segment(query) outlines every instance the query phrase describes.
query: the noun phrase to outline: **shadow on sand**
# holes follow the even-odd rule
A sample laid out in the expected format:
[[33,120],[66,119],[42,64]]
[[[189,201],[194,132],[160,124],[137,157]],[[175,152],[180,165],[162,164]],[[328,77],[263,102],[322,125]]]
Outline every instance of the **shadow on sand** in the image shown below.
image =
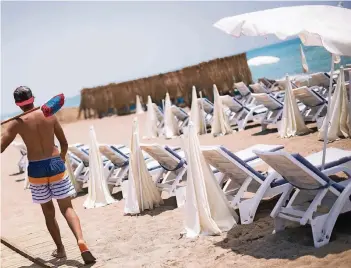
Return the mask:
[[19,268],[31,268],[46,267],[50,266],[55,267],[59,267],[64,265],[70,267],[92,267],[96,264],[84,265],[84,263],[76,260],[72,260],[64,258],[62,259],[58,259],[54,258],[47,261],[44,260],[40,258],[36,258],[36,260],[40,263],[45,264],[45,267],[44,265],[40,266],[37,264],[33,264],[26,266],[19,266]]
[[263,203],[260,207],[256,216],[254,223],[247,225],[239,225],[231,229],[227,234],[226,238],[214,245],[227,249],[229,249],[236,254],[247,255],[260,259],[285,259],[294,260],[307,255],[311,255],[318,258],[322,258],[329,254],[334,254],[346,251],[351,248],[351,230],[350,226],[351,218],[351,213],[347,213],[340,215],[334,228],[332,236],[329,244],[323,247],[319,248],[314,247],[311,228],[309,225],[303,226],[288,223],[287,229],[276,234],[272,234],[274,227],[273,220],[269,215],[274,205]]

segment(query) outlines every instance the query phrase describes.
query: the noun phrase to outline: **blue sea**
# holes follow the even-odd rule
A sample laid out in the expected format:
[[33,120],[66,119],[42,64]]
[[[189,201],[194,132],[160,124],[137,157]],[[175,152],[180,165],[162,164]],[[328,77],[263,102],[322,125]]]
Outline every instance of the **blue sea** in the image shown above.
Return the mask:
[[[273,79],[278,79],[283,77],[287,74],[292,75],[302,74],[302,69],[300,51],[300,39],[296,38],[283,42],[278,43],[260,48],[255,49],[247,52],[247,58],[250,59],[259,56],[272,56],[277,57],[281,60],[276,63],[250,67],[254,81],[262,77]],[[309,47],[303,46],[303,48],[309,68],[309,73],[330,71],[331,63],[331,55],[322,47]],[[77,107],[80,103],[80,95],[65,99],[65,107]],[[351,57],[342,57],[340,63],[335,66],[336,70],[340,65],[351,64]],[[18,114],[16,113],[8,115],[1,115],[1,119]]]
[[[287,74],[290,75],[302,74],[302,68],[300,52],[300,46],[301,42],[299,38],[297,38],[256,49],[247,52],[247,58],[250,59],[259,56],[272,56],[277,57],[281,60],[276,63],[250,67],[254,81],[262,77],[273,79],[278,79],[283,77]],[[303,48],[307,63],[309,67],[309,73],[322,72],[326,72],[330,71],[331,65],[331,54],[322,47],[317,47],[303,46]],[[351,57],[342,57],[340,63],[335,66],[336,69],[343,65],[351,63]]]

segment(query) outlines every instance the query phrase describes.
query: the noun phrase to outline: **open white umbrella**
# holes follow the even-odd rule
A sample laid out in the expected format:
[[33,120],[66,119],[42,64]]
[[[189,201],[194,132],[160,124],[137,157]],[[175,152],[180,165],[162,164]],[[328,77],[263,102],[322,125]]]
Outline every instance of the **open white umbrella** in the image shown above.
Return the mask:
[[[260,36],[272,34],[283,40],[297,35],[305,46],[322,46],[332,54],[331,67],[331,77],[333,77],[334,67],[334,62],[337,55],[351,56],[351,18],[351,10],[345,8],[323,5],[304,5],[306,6],[285,7],[253,12],[231,17],[224,18],[216,22],[214,26],[231,35],[238,37],[242,35],[251,36]],[[325,158],[327,139],[327,131],[325,131],[322,165],[322,169],[324,169]],[[330,79],[329,92],[329,100],[331,99],[332,83],[332,79]],[[329,123],[329,108],[326,119]],[[330,124],[325,124],[326,128]]]
[[143,114],[144,112],[144,111],[141,104],[140,97],[139,95],[136,95],[136,114]]
[[176,136],[179,136],[179,130],[177,122],[175,117],[171,109],[172,104],[171,103],[170,97],[168,91],[166,94],[164,109],[164,134],[166,139],[170,139]]
[[286,138],[307,133],[310,131],[305,124],[302,116],[300,112],[294,95],[292,91],[292,88],[289,76],[286,76],[284,105],[281,123],[280,124],[279,133],[281,138]]
[[233,132],[228,121],[228,116],[225,114],[223,105],[217,88],[215,84],[213,85],[214,101],[214,105],[213,118],[211,128],[211,133],[213,136],[229,134]]
[[205,133],[204,129],[205,129],[204,125],[203,114],[200,107],[199,107],[197,99],[197,95],[195,86],[193,86],[192,89],[192,101],[191,105],[190,118],[189,120],[193,122],[194,126],[197,131],[198,134],[203,134]]
[[137,118],[135,118],[133,124],[132,136],[131,140],[130,149],[131,149],[129,165],[130,167],[128,178],[128,182],[127,195],[125,202],[124,212],[127,214],[138,214],[146,209],[152,209],[158,206],[163,203],[160,193],[152,179],[152,176],[149,174],[139,142],[139,130]]
[[237,224],[238,217],[234,210],[230,207],[229,203],[218,183],[210,167],[202,154],[198,138],[196,126],[190,121],[189,124],[189,131],[188,135],[184,141],[184,148],[188,165],[187,170],[187,175],[186,198],[184,208],[184,222],[187,237],[195,237],[199,235],[218,235],[223,231],[227,231]]
[[147,111],[146,131],[146,137],[150,138],[154,138],[158,136],[157,117],[154,108],[154,104],[153,106],[152,100],[150,96],[148,96]]
[[307,62],[303,49],[302,45],[300,45],[300,50],[301,58],[302,68],[304,73],[308,73],[309,70]]
[[88,191],[88,195],[83,205],[86,208],[93,208],[105,206],[115,202],[108,189],[107,183],[104,174],[102,159],[100,154],[95,132],[93,126],[90,127],[89,161],[89,170]]
[[[349,110],[349,106],[346,89],[344,75],[344,71],[341,67],[340,72],[338,77],[337,84],[334,93],[330,102],[331,102],[330,108],[329,112],[331,116],[330,119],[330,123],[327,127],[327,135],[329,141],[333,141],[343,137],[347,138],[350,137],[351,133],[350,117]],[[324,120],[323,125],[320,130],[319,137],[323,140],[325,129],[326,129],[325,125],[328,121]]]
[[281,60],[277,57],[271,56],[258,56],[253,58],[252,58],[247,61],[249,66],[258,66],[277,63]]

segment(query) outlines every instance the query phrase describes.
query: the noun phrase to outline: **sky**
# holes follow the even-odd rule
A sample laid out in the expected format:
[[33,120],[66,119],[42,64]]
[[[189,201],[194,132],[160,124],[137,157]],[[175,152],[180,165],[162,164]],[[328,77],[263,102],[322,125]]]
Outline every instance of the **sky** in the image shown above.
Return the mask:
[[19,110],[13,103],[13,90],[20,85],[25,85],[31,88],[39,105],[62,91],[67,97],[77,96],[82,88],[129,80],[170,71],[216,58],[236,54],[277,42],[275,37],[248,37],[234,38],[211,26],[218,20],[224,17],[271,8],[307,4],[321,4],[337,5],[337,2],[247,2],[87,2],[1,2],[1,112],[5,115]]

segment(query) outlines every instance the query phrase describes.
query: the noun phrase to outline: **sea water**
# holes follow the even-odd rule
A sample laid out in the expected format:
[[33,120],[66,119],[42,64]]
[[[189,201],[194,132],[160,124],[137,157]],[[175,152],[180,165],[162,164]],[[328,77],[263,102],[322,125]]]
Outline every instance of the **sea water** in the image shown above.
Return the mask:
[[[302,73],[303,72],[301,60],[300,47],[301,42],[299,38],[294,39],[255,49],[247,52],[247,60],[259,56],[271,56],[278,57],[280,60],[276,63],[257,66],[249,66],[252,73],[253,80],[255,81],[259,78],[265,77],[271,79],[279,79],[285,76],[286,74],[294,76]],[[331,68],[331,55],[324,47],[308,46],[303,46],[303,49],[309,69],[308,73],[323,72],[329,72]],[[351,57],[341,57],[341,62],[335,65],[335,69],[337,69],[342,65],[351,64]]]

